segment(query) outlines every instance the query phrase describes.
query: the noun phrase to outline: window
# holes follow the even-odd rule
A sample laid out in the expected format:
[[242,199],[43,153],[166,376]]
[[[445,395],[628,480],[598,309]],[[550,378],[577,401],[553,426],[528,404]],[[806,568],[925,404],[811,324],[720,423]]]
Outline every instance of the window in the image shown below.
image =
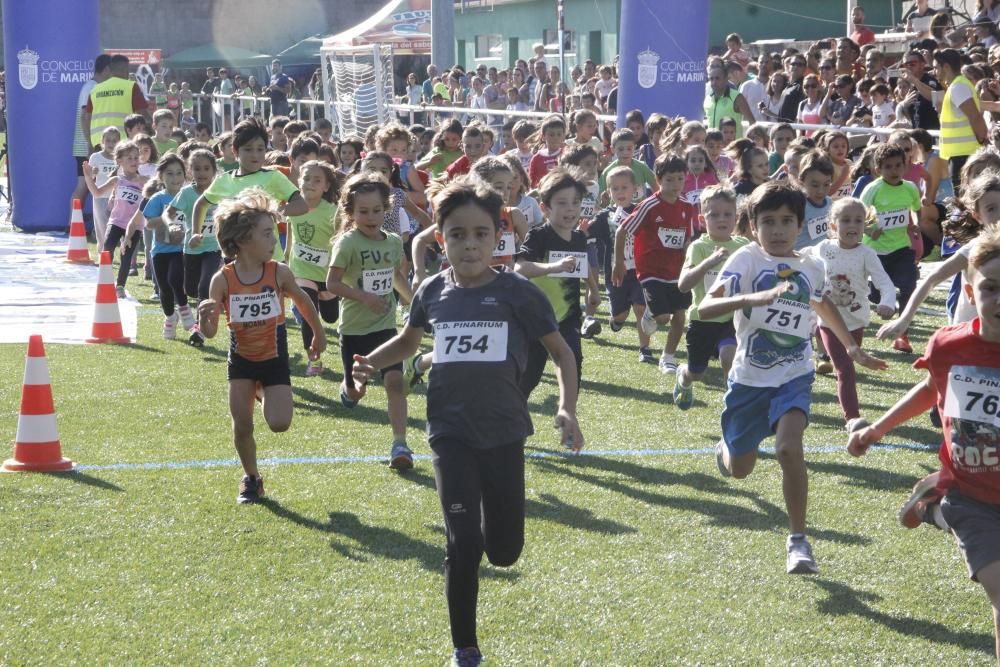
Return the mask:
[[476,40],[475,57],[477,60],[482,59],[500,59],[503,51],[503,39],[502,35],[496,34],[487,34],[485,35],[477,35]]
[[[558,31],[554,29],[545,29],[543,32],[543,40],[547,54],[557,54],[559,49],[558,42]],[[564,52],[568,55],[572,55],[576,53],[576,36],[575,31],[569,30],[564,30],[563,46]]]

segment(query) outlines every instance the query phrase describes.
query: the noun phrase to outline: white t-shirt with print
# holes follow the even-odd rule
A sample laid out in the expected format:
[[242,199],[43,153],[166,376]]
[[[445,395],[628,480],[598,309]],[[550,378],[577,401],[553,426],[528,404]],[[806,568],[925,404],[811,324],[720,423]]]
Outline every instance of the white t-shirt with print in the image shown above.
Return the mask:
[[776,257],[765,252],[759,244],[752,243],[731,254],[709,292],[713,293],[722,286],[725,297],[768,290],[783,280],[791,283],[791,288],[771,305],[737,310],[733,316],[737,339],[737,350],[729,378],[733,382],[748,386],[777,387],[814,370],[811,340],[812,302],[822,300],[825,274],[822,264],[811,256],[797,254],[791,257]]
[[833,304],[837,307],[846,326],[849,331],[866,328],[872,316],[869,301],[869,278],[879,291],[882,305],[896,309],[896,289],[874,250],[862,243],[851,249],[842,249],[836,239],[827,239],[810,248],[809,252],[823,264],[825,271],[825,285],[824,292]]

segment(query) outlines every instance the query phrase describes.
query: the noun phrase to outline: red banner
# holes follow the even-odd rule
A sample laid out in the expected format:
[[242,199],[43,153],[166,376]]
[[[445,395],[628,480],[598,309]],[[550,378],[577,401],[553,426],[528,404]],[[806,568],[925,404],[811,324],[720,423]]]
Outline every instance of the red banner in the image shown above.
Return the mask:
[[159,65],[161,61],[161,49],[105,49],[105,53],[109,55],[123,55],[129,58],[131,66],[147,65],[154,66]]

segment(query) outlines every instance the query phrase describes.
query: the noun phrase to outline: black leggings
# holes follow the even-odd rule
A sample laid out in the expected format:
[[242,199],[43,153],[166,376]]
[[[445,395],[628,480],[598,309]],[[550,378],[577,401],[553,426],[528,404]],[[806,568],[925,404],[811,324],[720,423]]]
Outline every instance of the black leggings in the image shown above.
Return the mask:
[[[904,247],[885,255],[879,255],[879,260],[895,287],[899,289],[898,306],[901,312],[905,308],[915,289],[919,274],[919,270],[915,262],[915,255],[912,249],[908,247]],[[869,300],[873,303],[879,303],[881,299],[879,291],[872,286]]]
[[200,301],[209,298],[209,288],[212,276],[221,268],[221,252],[216,251],[184,255],[184,290],[187,295]]
[[[529,397],[531,393],[538,385],[549,357],[547,350],[539,340],[532,340],[528,344],[526,367],[520,381],[520,387],[525,397]],[[567,342],[576,359],[577,373],[577,381],[580,382],[582,378],[582,364],[583,360],[580,331],[581,323],[578,318],[574,317],[559,323],[559,332]]]
[[476,613],[480,562],[484,551],[492,565],[508,568],[518,560],[524,544],[525,514],[524,441],[487,449],[472,448],[459,439],[442,438],[432,444],[435,480],[444,515],[447,543],[445,563],[445,586],[453,643],[456,648],[478,646],[476,634]]
[[[133,232],[128,246],[122,250],[120,264],[117,277],[116,285],[121,288],[125,287],[131,266],[131,262],[137,248],[138,243],[142,238],[142,232],[139,230]],[[107,234],[103,249],[111,254],[111,260],[114,260],[114,250],[119,247],[121,241],[125,234],[125,229],[114,225],[109,225],[106,234]]]
[[188,305],[183,282],[184,269],[183,264],[183,252],[158,253],[152,256],[152,264],[156,281],[160,288],[160,302],[164,315],[169,316],[174,314],[175,305],[183,307]]
[[[335,298],[331,300],[319,300],[317,290],[313,288],[303,286],[302,288],[317,309],[321,318],[325,323],[330,324],[336,322],[339,317],[339,298]],[[301,331],[304,348],[308,350],[312,344],[314,333],[307,320],[303,316],[301,326]]]

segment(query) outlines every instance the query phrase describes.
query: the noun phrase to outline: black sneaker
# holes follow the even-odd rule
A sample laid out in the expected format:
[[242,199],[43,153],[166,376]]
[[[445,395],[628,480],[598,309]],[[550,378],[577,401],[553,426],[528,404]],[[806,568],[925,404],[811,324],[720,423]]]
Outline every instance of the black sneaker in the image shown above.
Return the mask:
[[624,326],[624,322],[618,322],[613,319],[611,319],[609,323],[610,328],[612,332],[617,332],[621,330]]
[[261,476],[252,477],[246,474],[242,479],[239,488],[239,492],[237,499],[237,504],[256,504],[264,494],[265,496],[263,480]]

